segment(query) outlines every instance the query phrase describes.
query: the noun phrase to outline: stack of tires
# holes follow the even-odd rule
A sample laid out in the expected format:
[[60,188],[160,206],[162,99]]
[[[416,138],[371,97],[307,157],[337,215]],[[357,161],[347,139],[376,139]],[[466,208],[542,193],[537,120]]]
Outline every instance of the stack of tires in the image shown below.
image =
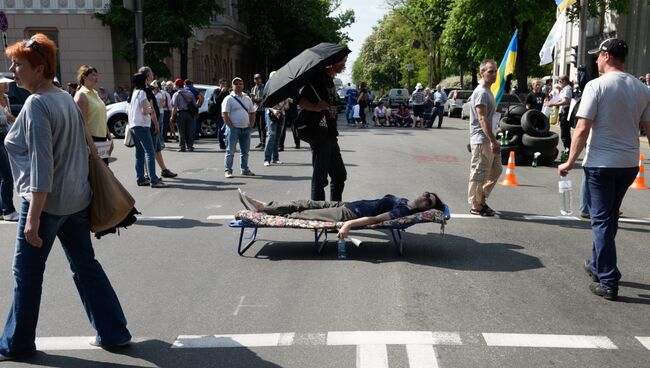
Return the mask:
[[515,152],[516,165],[529,165],[532,163],[535,153],[538,152],[537,164],[549,166],[553,164],[559,153],[557,147],[559,140],[557,133],[550,131],[550,126],[548,118],[541,112],[536,110],[532,110],[526,111],[525,106],[512,106],[500,121],[497,135],[499,136],[507,132],[508,144],[501,147],[501,157],[503,165],[507,164],[510,152]]

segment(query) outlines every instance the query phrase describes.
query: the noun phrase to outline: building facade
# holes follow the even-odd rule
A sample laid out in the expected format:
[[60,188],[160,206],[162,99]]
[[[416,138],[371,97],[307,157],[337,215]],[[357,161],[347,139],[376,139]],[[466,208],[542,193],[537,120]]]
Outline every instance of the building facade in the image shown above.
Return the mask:
[[[25,39],[36,33],[45,33],[58,45],[57,62],[57,77],[62,84],[76,81],[76,74],[79,67],[85,64],[94,66],[99,72],[99,85],[112,92],[117,86],[128,88],[132,73],[137,68],[119,55],[118,50],[124,48],[128,38],[102,23],[94,14],[106,12],[110,4],[111,0],[0,0],[0,8],[8,17],[9,27],[7,31],[7,40],[9,44]],[[245,56],[245,43],[248,38],[246,26],[240,21],[238,0],[221,0],[221,5],[224,10],[224,14],[211,16],[209,27],[195,30],[195,36],[188,41],[188,77],[196,83],[213,84],[220,78],[231,78],[239,75],[247,81],[252,80],[252,74]],[[173,76],[180,76],[180,53],[175,49],[173,55],[165,61]],[[10,62],[4,57],[4,63],[0,61],[0,69],[7,72]]]
[[[629,53],[626,60],[626,72],[636,76],[644,75],[650,71],[650,6],[647,0],[630,0],[629,5],[629,13],[621,15],[608,11],[600,17],[587,20],[585,51],[596,48],[603,40],[613,37],[620,38],[626,41],[629,47]],[[568,75],[571,80],[577,80],[577,67],[571,62],[575,57],[573,47],[577,46],[580,34],[578,24],[568,23],[565,29],[565,35],[556,48],[556,56],[554,66],[554,76]],[[586,55],[586,64],[588,71],[593,78],[598,76],[596,64],[597,55]]]

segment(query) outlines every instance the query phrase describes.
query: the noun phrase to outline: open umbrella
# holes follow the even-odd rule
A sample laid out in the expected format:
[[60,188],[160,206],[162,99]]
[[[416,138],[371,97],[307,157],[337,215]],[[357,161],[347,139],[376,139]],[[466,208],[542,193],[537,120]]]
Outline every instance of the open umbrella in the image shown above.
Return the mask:
[[280,68],[266,84],[263,93],[263,107],[269,107],[274,106],[286,98],[296,96],[301,88],[305,85],[314,72],[324,69],[325,67],[336,63],[342,60],[345,56],[351,52],[346,46],[329,43],[321,43],[304,51]]

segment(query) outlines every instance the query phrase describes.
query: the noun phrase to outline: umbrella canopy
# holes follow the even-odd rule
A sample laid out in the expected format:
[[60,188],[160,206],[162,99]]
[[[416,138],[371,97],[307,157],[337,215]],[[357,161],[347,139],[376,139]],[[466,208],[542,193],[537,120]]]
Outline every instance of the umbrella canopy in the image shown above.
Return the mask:
[[307,49],[291,60],[277,71],[266,83],[263,93],[263,107],[270,107],[275,105],[287,98],[296,96],[312,75],[317,71],[322,70],[327,66],[334,64],[342,60],[345,56],[351,52],[346,46],[329,43],[321,43],[311,48]]

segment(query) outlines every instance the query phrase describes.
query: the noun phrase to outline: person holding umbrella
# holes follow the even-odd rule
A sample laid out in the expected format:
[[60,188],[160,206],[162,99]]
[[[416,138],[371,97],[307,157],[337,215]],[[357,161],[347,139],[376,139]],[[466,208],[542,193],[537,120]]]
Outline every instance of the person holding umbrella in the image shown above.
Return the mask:
[[[328,175],[331,181],[330,188],[330,201],[342,201],[342,195],[347,174],[338,144],[337,117],[336,106],[338,99],[333,79],[338,74],[344,70],[346,61],[350,50],[345,46],[329,43],[321,43],[311,48],[307,49],[280,68],[265,85],[263,106],[271,107],[289,97],[300,96],[296,99],[302,110],[297,120],[303,119],[319,129],[326,128],[327,133],[318,135],[317,139],[306,141],[311,145],[313,171],[311,185],[311,200],[325,200],[325,188],[328,184]],[[325,124],[321,124],[321,120],[325,120]]]

